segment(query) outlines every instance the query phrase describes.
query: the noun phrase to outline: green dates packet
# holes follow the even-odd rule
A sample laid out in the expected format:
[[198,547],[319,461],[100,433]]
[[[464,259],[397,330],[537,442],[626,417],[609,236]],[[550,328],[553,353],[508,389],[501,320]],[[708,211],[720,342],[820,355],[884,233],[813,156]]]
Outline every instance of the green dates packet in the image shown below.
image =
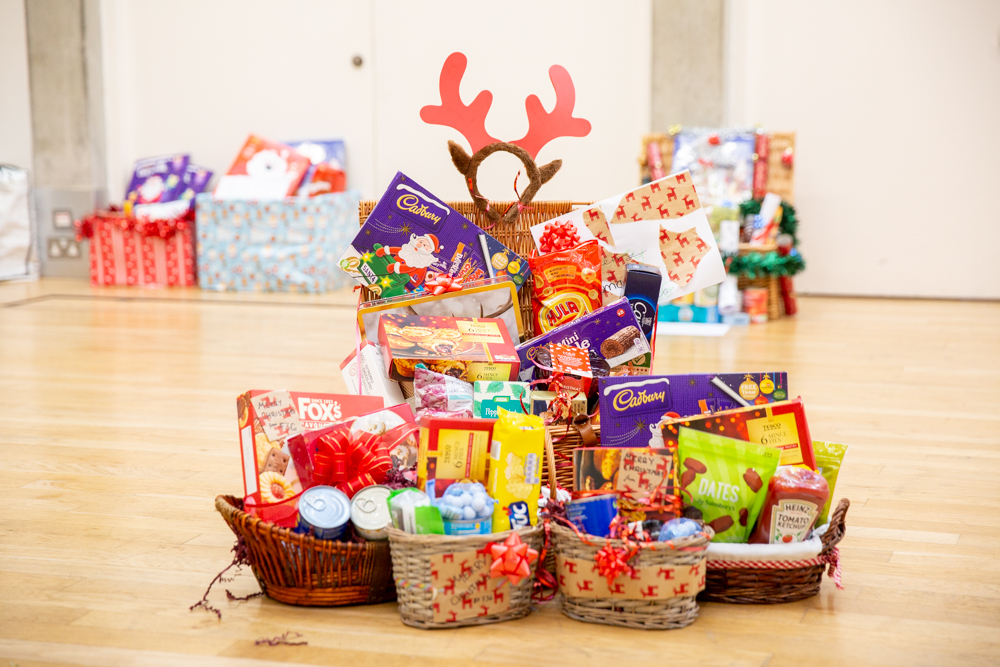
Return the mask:
[[712,542],[746,543],[754,526],[765,499],[767,487],[779,464],[780,451],[774,448],[681,427],[678,436],[678,457],[680,462],[682,497],[685,504],[698,508],[705,523],[716,531]]

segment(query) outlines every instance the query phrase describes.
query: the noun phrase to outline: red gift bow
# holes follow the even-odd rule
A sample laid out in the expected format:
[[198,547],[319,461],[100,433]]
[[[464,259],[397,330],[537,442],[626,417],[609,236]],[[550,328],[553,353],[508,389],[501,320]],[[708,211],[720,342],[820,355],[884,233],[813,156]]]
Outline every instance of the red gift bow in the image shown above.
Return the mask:
[[490,569],[490,576],[494,578],[506,577],[512,585],[516,585],[526,578],[531,576],[530,564],[538,559],[538,552],[522,542],[517,532],[512,532],[503,544],[495,543],[490,545],[491,554],[494,559]]
[[381,442],[381,436],[363,431],[353,434],[345,427],[320,437],[316,443],[316,450],[313,461],[313,481],[317,484],[334,486],[344,492],[349,498],[363,488],[384,482],[387,471],[391,468],[391,460]]
[[463,287],[461,281],[458,277],[434,271],[428,271],[425,280],[425,287],[432,291],[435,296],[448,292],[460,291]]

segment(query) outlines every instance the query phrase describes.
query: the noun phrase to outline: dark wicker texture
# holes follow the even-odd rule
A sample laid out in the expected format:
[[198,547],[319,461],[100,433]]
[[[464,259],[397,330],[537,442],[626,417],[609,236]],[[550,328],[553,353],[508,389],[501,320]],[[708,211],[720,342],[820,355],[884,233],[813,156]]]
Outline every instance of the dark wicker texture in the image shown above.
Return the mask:
[[[567,201],[533,201],[529,208],[524,209],[513,223],[500,222],[494,225],[476,205],[469,201],[452,201],[446,203],[523,258],[527,258],[535,248],[530,231],[530,227],[572,211],[579,203]],[[519,301],[526,334],[525,340],[534,337],[533,321],[531,303],[532,278],[529,278],[525,285],[519,290]],[[377,204],[375,200],[362,200],[359,205],[360,224],[364,224],[368,216]],[[492,202],[491,207],[503,211],[508,209],[512,202]],[[367,290],[363,289],[363,301],[370,301],[375,297]]]
[[396,599],[396,592],[392,576],[389,541],[353,543],[319,540],[260,520],[242,511],[243,501],[235,497],[221,495],[216,498],[216,507],[234,533],[242,537],[247,545],[253,572],[262,590],[268,597],[284,603],[305,606],[336,606],[379,603]]
[[[699,600],[740,604],[774,604],[795,601],[811,597],[819,593],[823,577],[828,565],[823,564],[791,569],[707,569],[706,590],[699,595]],[[851,502],[844,497],[831,514],[829,528],[822,538],[824,547],[820,555],[828,557],[843,538],[846,530],[846,514]]]

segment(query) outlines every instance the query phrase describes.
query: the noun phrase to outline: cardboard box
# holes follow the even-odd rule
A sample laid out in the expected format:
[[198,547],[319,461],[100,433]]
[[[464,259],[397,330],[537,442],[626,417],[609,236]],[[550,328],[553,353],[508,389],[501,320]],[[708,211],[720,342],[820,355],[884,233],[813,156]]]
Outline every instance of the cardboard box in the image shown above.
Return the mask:
[[477,418],[497,419],[500,408],[513,412],[524,413],[531,408],[531,393],[528,383],[516,382],[488,381],[476,381],[474,385],[474,397],[473,416]]
[[352,395],[359,395],[359,372],[361,388],[360,395],[371,396],[379,396],[383,398],[387,407],[405,403],[400,386],[388,378],[378,346],[364,339],[360,349],[360,363],[357,357],[357,349],[353,349],[348,357],[341,363],[340,368],[342,375],[347,386],[348,393]]
[[251,390],[237,397],[238,424],[244,480],[245,498],[258,509],[261,518],[286,525],[294,522],[297,496],[304,490],[295,466],[291,464],[291,453],[288,446],[288,439],[309,430],[321,428],[343,419],[381,409],[384,405],[382,397],[373,397],[297,392],[282,390]]
[[378,338],[385,367],[390,378],[396,380],[412,380],[416,364],[422,363],[431,370],[471,382],[482,380],[512,381],[517,379],[520,364],[518,354],[505,324],[499,319],[442,317],[393,314],[385,314],[380,318]]
[[602,443],[608,446],[634,447],[639,446],[662,446],[662,436],[659,423],[669,412],[683,417],[717,412],[758,404],[771,403],[788,398],[788,381],[786,372],[756,372],[754,373],[661,375],[642,378],[628,377],[600,378],[598,382],[599,406],[602,419]]
[[480,419],[423,417],[420,422],[420,434],[417,467],[417,486],[434,500],[442,496],[449,485],[455,482],[469,480],[487,484],[488,458],[491,444],[494,420]]
[[677,446],[678,428],[685,427],[776,448],[781,450],[780,465],[804,465],[815,471],[816,466],[811,439],[802,401],[798,398],[793,400],[753,406],[693,417],[665,420],[662,424],[662,436],[666,446]]

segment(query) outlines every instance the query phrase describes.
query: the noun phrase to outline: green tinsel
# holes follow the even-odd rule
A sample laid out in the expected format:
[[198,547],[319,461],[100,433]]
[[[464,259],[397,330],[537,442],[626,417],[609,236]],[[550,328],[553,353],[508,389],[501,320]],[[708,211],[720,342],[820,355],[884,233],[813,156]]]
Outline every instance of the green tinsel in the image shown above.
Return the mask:
[[[791,235],[793,242],[793,246],[797,246],[798,242],[797,235],[798,220],[794,206],[784,200],[781,201],[782,211],[782,219],[779,225],[779,233]],[[760,213],[762,200],[758,199],[751,199],[740,203],[739,208],[741,222],[747,214],[756,215]]]
[[774,251],[764,253],[752,252],[741,255],[730,256],[727,260],[728,264],[727,269],[729,274],[754,279],[762,277],[779,276],[793,276],[806,269],[804,260],[797,250],[793,249],[788,255],[782,256]]

